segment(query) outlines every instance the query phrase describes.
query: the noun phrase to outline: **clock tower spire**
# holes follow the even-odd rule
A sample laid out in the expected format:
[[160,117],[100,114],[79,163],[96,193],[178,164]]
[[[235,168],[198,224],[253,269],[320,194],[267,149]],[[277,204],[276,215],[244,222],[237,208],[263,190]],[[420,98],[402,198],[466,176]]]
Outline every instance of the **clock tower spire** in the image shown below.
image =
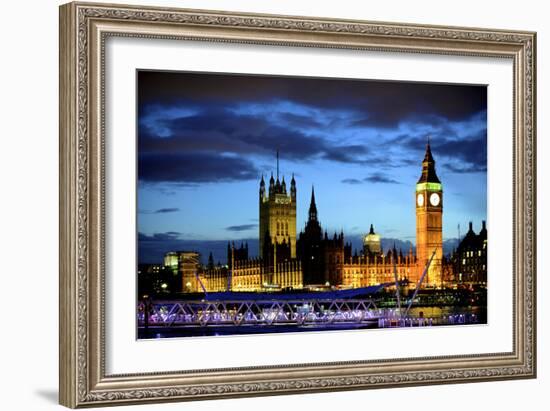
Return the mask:
[[418,267],[418,276],[421,275],[434,250],[435,254],[424,282],[424,286],[429,286],[436,287],[441,286],[442,280],[442,258],[443,254],[442,245],[442,229],[443,195],[442,185],[436,173],[435,164],[430,145],[430,142],[428,138],[424,159],[422,162],[422,173],[416,185],[415,197],[416,209],[416,251]]

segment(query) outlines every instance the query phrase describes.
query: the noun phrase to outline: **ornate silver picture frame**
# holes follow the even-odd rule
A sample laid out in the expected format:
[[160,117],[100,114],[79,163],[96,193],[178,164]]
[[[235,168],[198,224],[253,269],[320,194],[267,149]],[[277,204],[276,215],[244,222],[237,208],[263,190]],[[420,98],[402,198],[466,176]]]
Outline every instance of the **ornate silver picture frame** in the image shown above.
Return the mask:
[[[60,6],[60,403],[70,408],[137,403],[299,393],[528,378],[536,378],[536,33],[528,32],[326,19],[87,3],[70,3]],[[109,38],[130,38],[246,44],[268,47],[327,48],[423,55],[445,55],[461,57],[498,58],[512,62],[513,118],[512,179],[509,184],[513,200],[513,234],[510,248],[503,252],[513,253],[512,282],[511,351],[407,358],[386,358],[351,361],[333,361],[321,359],[317,362],[299,364],[211,368],[163,372],[144,371],[132,374],[109,374],[106,370],[106,238],[106,182],[105,105],[107,84],[105,80],[106,42]]]

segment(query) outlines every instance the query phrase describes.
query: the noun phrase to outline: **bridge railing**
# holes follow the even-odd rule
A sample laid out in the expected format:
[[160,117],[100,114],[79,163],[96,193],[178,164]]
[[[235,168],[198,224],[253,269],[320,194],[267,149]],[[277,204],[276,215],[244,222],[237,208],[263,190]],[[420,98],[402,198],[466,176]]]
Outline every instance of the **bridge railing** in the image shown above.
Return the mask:
[[160,327],[185,326],[255,325],[294,324],[302,325],[309,324],[359,323],[376,321],[379,313],[374,301],[370,299],[344,300],[294,300],[282,301],[276,300],[262,301],[139,301],[137,318],[139,327],[155,326]]

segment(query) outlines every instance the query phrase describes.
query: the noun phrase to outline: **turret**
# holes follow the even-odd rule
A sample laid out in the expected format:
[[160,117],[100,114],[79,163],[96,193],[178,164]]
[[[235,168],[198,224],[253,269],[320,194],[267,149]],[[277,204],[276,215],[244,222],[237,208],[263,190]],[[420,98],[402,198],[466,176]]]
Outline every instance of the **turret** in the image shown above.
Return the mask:
[[263,175],[262,174],[260,185],[259,196],[261,201],[265,196],[265,183]]
[[269,196],[271,197],[274,193],[275,185],[275,181],[273,175],[273,173],[271,173],[271,176],[269,184]]
[[291,197],[293,202],[296,202],[296,182],[294,176],[294,174],[292,174],[291,184],[290,191]]
[[486,240],[487,239],[487,235],[486,222],[484,219],[482,222],[482,228],[479,234],[479,235],[482,240]]

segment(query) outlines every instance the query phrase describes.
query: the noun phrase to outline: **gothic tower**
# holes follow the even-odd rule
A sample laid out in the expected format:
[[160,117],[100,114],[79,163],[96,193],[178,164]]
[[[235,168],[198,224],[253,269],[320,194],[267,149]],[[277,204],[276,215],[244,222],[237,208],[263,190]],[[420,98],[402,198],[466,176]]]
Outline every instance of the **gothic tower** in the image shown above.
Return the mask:
[[416,205],[416,253],[420,277],[428,261],[435,249],[435,255],[423,283],[424,286],[440,286],[442,278],[442,257],[443,253],[442,244],[442,231],[443,195],[442,185],[436,174],[435,166],[435,162],[432,155],[429,140],[428,142],[425,155],[422,165],[422,173],[416,185],[415,199]]
[[312,186],[311,200],[308,215],[308,220],[306,223],[304,231],[300,233],[297,245],[297,255],[301,262],[304,284],[323,284],[327,281],[325,278],[323,241],[323,235],[321,226],[319,222],[315,198],[314,190]]
[[[277,150],[277,172],[275,180],[272,173],[270,180],[268,192],[266,192],[265,184],[263,177],[260,183],[259,202],[259,237],[260,239],[259,250],[261,258],[267,258],[266,251],[266,245],[272,244],[275,252],[278,263],[287,258],[296,258],[296,201],[297,195],[295,178],[292,176],[290,187],[290,193],[287,193],[286,183],[283,176],[282,181],[279,180],[279,154]],[[279,249],[282,253],[277,255]]]

